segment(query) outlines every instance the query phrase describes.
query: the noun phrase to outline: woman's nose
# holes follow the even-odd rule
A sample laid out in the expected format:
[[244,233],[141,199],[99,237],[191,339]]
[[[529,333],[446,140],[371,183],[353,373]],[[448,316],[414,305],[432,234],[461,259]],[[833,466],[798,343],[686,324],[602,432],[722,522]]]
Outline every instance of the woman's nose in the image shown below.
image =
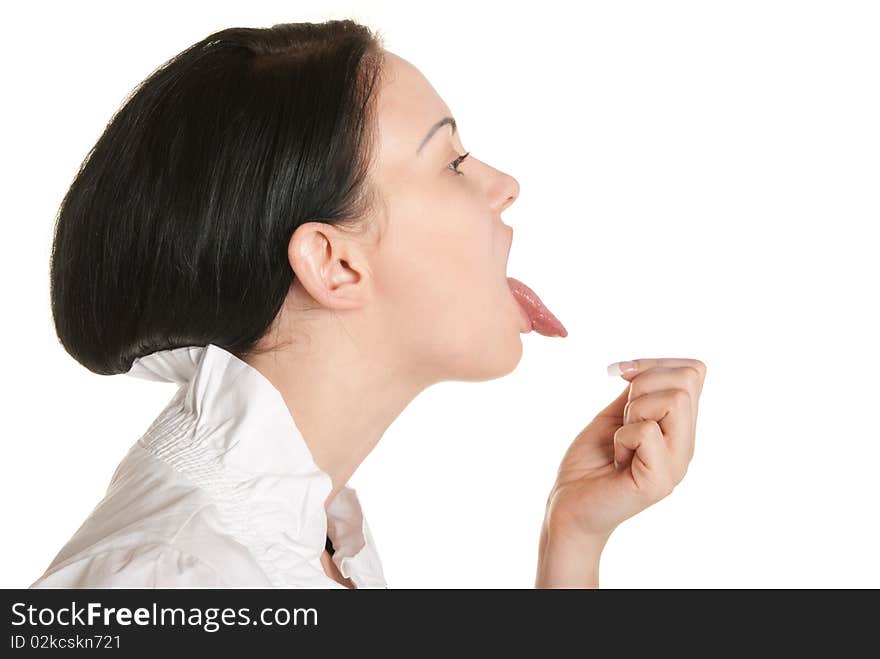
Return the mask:
[[493,208],[496,213],[500,213],[510,206],[516,199],[519,195],[519,183],[514,177],[500,172],[499,180],[496,185],[495,193],[493,197]]

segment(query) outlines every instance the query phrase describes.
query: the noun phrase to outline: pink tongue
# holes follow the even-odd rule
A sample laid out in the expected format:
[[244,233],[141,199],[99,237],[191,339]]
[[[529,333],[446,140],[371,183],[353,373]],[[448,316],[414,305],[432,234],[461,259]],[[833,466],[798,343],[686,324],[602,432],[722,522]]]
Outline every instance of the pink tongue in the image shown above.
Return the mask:
[[530,318],[534,330],[545,336],[567,336],[567,331],[559,321],[542,302],[535,292],[523,283],[515,278],[507,277],[508,282],[511,292]]

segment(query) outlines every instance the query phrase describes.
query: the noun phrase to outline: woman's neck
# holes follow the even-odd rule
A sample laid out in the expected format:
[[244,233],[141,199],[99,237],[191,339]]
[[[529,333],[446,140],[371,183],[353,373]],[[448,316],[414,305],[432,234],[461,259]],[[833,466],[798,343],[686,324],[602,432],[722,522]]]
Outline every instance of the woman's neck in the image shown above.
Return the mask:
[[[327,314],[326,320],[309,325],[302,340],[295,340],[277,350],[248,356],[245,361],[258,370],[279,390],[318,467],[332,478],[333,489],[325,502],[327,506],[375,446],[386,430],[408,404],[431,383],[418,379],[413,370],[400,365],[400,358],[387,331],[371,340],[368,333],[353,334],[354,329],[332,314]],[[356,343],[352,340],[353,335],[361,339]]]

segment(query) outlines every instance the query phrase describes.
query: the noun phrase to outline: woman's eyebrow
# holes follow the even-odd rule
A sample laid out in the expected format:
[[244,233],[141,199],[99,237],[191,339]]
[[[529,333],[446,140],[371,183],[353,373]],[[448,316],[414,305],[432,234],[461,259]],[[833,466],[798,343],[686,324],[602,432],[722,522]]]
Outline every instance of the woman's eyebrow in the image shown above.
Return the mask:
[[419,155],[425,145],[437,131],[444,125],[449,124],[452,126],[452,134],[454,135],[457,129],[457,125],[455,119],[447,116],[435,123],[428,132],[417,149],[416,154]]

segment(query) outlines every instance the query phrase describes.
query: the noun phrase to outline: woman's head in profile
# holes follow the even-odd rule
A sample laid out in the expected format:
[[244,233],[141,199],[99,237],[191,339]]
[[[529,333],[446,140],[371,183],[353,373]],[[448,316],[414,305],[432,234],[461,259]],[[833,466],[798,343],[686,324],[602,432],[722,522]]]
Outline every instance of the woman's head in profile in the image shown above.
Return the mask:
[[343,348],[425,385],[444,380],[484,380],[510,373],[521,358],[524,319],[507,283],[506,265],[513,233],[500,214],[518,198],[518,181],[468,153],[447,105],[415,66],[384,49],[378,35],[356,22],[345,20],[222,30],[189,47],[154,71],[125,101],[83,163],[61,206],[51,255],[51,303],[58,336],[65,349],[88,369],[100,374],[126,373],[135,358],[163,349],[213,343],[244,359],[278,350],[311,350],[319,336],[322,349]]

